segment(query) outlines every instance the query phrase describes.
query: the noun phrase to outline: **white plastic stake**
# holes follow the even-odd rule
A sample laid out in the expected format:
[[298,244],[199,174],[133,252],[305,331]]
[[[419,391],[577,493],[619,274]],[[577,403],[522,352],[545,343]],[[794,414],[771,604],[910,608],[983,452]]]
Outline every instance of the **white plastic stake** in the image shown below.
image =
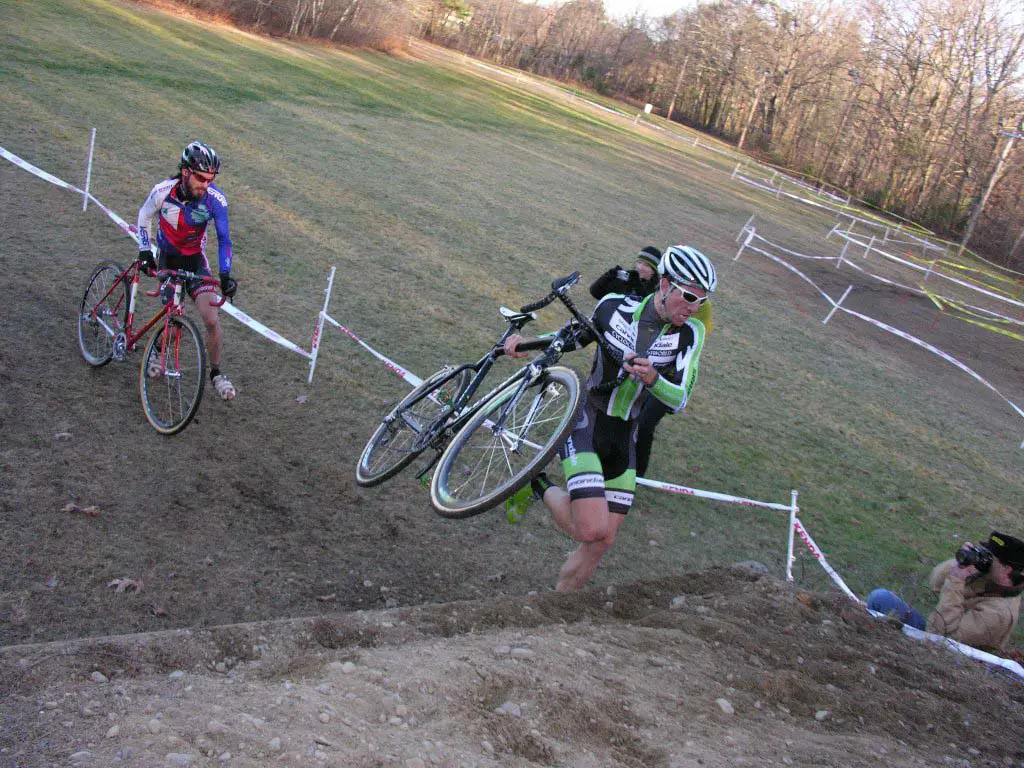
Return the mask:
[[843,248],[837,262],[837,270],[840,264],[843,260],[851,241],[847,239],[844,244]]
[[938,260],[938,258],[932,260],[921,282],[926,282]]
[[737,163],[737,165],[732,173],[731,178],[735,179],[736,176],[741,167],[742,163]]
[[873,248],[876,237],[872,236],[867,246],[866,245],[865,251],[862,257],[864,259],[866,259],[868,255]]
[[89,197],[89,192],[91,177],[91,170],[93,162],[94,145],[96,133],[96,129],[94,127],[91,132],[91,136],[87,164],[87,171],[84,190],[82,211],[86,211]]
[[853,286],[850,284],[837,303],[835,301],[833,308],[823,320],[822,323],[827,324],[833,315],[839,308],[840,306],[851,291]]
[[322,338],[324,322],[327,315],[330,300],[331,296],[336,267],[332,266],[329,276],[328,285],[325,291],[325,298],[323,307],[319,315],[311,346],[310,369],[307,383],[311,384],[317,362],[318,352]]
[[756,228],[751,227],[748,233],[746,238],[734,258],[734,261],[738,260],[739,257],[743,251],[750,243],[755,234]]
[[795,489],[791,491],[791,505],[789,523],[788,546],[786,572],[786,580],[793,582],[792,567],[794,560],[794,546],[795,524],[798,510],[797,501],[797,492]]
[[738,242],[745,232],[747,232],[751,225],[756,215],[757,214],[753,214],[747,221],[744,226],[742,230],[738,233],[735,239],[735,242]]

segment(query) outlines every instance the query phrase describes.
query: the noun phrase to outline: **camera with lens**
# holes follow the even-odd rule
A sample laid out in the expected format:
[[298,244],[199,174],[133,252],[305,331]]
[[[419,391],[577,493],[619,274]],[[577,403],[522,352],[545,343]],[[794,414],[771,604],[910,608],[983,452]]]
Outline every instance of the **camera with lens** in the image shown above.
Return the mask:
[[993,559],[993,554],[986,548],[979,546],[973,547],[965,547],[956,552],[955,557],[958,564],[963,567],[974,566],[979,573],[987,573],[991,566]]

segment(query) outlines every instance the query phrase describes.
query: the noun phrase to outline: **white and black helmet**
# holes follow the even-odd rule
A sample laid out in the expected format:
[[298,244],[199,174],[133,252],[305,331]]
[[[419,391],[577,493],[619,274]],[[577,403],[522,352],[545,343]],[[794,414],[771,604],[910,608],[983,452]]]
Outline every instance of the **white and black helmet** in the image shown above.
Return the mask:
[[709,259],[702,253],[693,247],[682,245],[675,245],[667,248],[664,252],[658,266],[659,275],[667,278],[674,282],[685,283],[702,287],[709,293],[714,292],[717,282],[716,271]]

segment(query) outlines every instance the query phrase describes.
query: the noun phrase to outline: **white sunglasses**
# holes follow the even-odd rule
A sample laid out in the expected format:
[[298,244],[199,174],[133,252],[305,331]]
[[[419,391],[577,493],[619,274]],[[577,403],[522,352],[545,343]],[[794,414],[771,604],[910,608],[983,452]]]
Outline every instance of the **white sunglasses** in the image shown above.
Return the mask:
[[709,298],[707,295],[703,296],[699,296],[680,284],[669,280],[670,284],[670,289],[677,289],[681,293],[683,300],[687,302],[687,303],[701,305]]

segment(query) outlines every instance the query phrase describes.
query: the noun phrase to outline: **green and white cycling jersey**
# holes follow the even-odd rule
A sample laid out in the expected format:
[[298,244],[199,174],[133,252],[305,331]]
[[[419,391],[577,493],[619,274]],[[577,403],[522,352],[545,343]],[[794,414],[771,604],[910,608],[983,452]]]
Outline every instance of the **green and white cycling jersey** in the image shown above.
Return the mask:
[[[703,322],[692,315],[681,328],[666,324],[658,318],[654,303],[658,297],[657,292],[644,298],[609,294],[598,303],[591,318],[594,324],[609,344],[625,356],[629,353],[648,358],[660,376],[650,388],[629,377],[620,378],[621,365],[618,361],[609,359],[602,348],[598,347],[587,383],[590,407],[607,415],[629,421],[636,419],[647,397],[656,397],[674,412],[685,407],[695,385],[706,332]],[[567,349],[577,349],[588,345],[595,340],[587,330],[581,330]]]

